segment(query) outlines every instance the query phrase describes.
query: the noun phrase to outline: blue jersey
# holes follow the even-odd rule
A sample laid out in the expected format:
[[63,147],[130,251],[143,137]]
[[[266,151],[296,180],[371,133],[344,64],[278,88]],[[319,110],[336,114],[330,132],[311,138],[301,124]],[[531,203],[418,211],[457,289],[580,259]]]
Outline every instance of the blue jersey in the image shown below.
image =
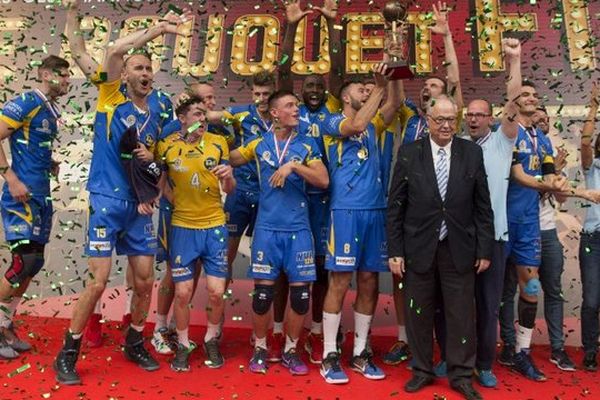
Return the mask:
[[113,82],[104,82],[98,83],[99,94],[94,129],[94,142],[92,158],[87,188],[90,193],[96,193],[123,200],[135,201],[134,195],[121,163],[120,142],[123,135],[130,127],[138,131],[139,141],[147,146],[153,151],[160,131],[159,118],[152,117],[155,112],[151,109],[145,112],[134,105],[120,90],[121,81],[117,80]]
[[[170,123],[174,120],[173,105],[168,95],[164,92],[158,89],[153,89],[146,99],[151,114],[151,118],[154,120],[154,124],[158,125],[161,131]],[[126,84],[122,83],[120,88],[121,92],[127,97]]]
[[[236,131],[236,136],[234,148],[246,145],[256,138],[261,136],[270,131],[272,122],[263,120],[254,104],[229,107],[224,112],[224,118],[230,121]],[[234,173],[237,183],[236,190],[257,193],[259,192],[258,174],[255,163],[250,163],[234,169]]]
[[[52,165],[52,144],[58,133],[57,120],[60,116],[57,107],[49,102],[42,93],[35,90],[21,95],[5,103],[0,119],[15,130],[9,138],[12,159],[11,168],[20,180],[26,185],[33,196],[48,196],[50,192],[49,176]],[[8,192],[8,186],[6,183],[3,189],[6,195]]]
[[[298,131],[301,135],[307,135],[312,137],[318,145],[319,151],[323,157],[323,161],[326,165],[326,160],[324,156],[325,150],[322,135],[326,121],[330,115],[339,111],[340,107],[340,102],[333,96],[329,94],[325,103],[320,106],[317,110],[312,111],[304,104],[300,104],[300,113]],[[323,193],[329,191],[326,189],[321,189],[307,184],[307,193],[312,194]]]
[[[296,173],[290,174],[286,179],[284,186],[275,188],[269,183],[269,179],[280,166],[291,160],[308,165],[314,162],[320,162],[321,158],[317,145],[314,140],[310,137],[294,133],[283,155],[281,163],[277,160],[277,152],[274,141],[275,137],[272,132],[268,132],[238,149],[242,156],[248,161],[255,160],[255,164],[260,172],[259,180],[260,190],[259,205],[256,228],[280,231],[295,231],[303,229],[310,229],[308,210],[308,199],[305,180]],[[284,149],[285,143],[280,143],[279,148]]]
[[400,109],[400,121],[402,125],[402,144],[409,144],[414,142],[417,140],[428,136],[428,127],[426,118],[420,114],[418,107],[409,99],[406,98]]
[[382,175],[382,165],[380,145],[383,139],[385,130],[385,124],[379,112],[368,125],[365,131],[360,134],[349,137],[341,137],[340,128],[347,118],[342,114],[333,114],[329,119],[323,136],[328,164],[330,179],[331,203],[331,209],[358,209],[365,210],[386,208]]
[[[550,140],[540,131],[536,129],[528,133],[526,129],[520,125],[518,135],[513,154],[513,163],[520,163],[525,173],[529,175],[539,177],[543,176],[542,167],[543,164],[553,164],[553,149]],[[523,186],[511,179],[508,189],[507,205],[508,223],[530,223],[539,221],[539,205],[540,195],[537,190]]]

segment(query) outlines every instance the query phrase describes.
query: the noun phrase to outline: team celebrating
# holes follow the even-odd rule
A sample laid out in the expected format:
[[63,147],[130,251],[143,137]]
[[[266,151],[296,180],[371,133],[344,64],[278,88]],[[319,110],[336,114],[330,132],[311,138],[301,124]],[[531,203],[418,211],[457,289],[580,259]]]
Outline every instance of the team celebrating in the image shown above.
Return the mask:
[[[555,204],[576,196],[588,202],[579,255],[583,288],[581,322],[584,370],[597,371],[600,300],[600,259],[600,194],[600,140],[594,138],[595,120],[600,102],[600,86],[592,86],[589,114],[581,132],[581,162],[586,188],[570,184],[564,173],[567,153],[550,142],[548,116],[534,84],[521,76],[521,43],[516,39],[502,39],[502,50],[507,67],[505,103],[498,119],[485,97],[463,104],[459,69],[445,4],[434,5],[432,32],[444,40],[446,78],[427,77],[416,101],[406,98],[402,80],[391,80],[386,54],[367,79],[345,80],[336,0],[324,0],[323,6],[303,10],[298,0],[285,1],[285,31],[280,51],[291,60],[298,23],[308,14],[322,15],[327,23],[331,72],[304,76],[299,100],[294,92],[290,61],[278,63],[275,72],[261,71],[251,77],[252,104],[218,108],[212,83],[198,80],[174,98],[153,87],[154,70],[145,44],[164,34],[181,35],[180,25],[190,20],[190,11],[170,12],[150,28],[135,31],[109,45],[101,65],[87,52],[80,24],[79,0],[67,0],[67,36],[72,59],[98,91],[89,179],[89,219],[85,252],[88,259],[88,279],[73,308],[73,316],[53,366],[59,384],[80,384],[76,366],[83,341],[92,347],[102,345],[100,303],[110,275],[113,251],[127,257],[128,298],[122,346],[126,358],[148,372],[161,366],[146,346],[143,333],[151,302],[155,260],[168,264],[158,290],[156,323],[150,344],[158,354],[171,354],[170,367],[176,371],[190,371],[190,354],[199,346],[189,338],[190,306],[202,270],[206,275],[207,327],[202,343],[208,368],[219,368],[226,362],[220,351],[226,294],[242,235],[252,236],[250,265],[247,274],[254,282],[252,297],[253,328],[249,370],[267,374],[269,363],[280,362],[293,376],[309,373],[302,349],[328,384],[348,383],[341,352],[341,314],[346,293],[355,278],[353,354],[345,355],[351,369],[373,381],[387,377],[376,358],[391,366],[407,362],[413,375],[403,388],[413,393],[447,375],[451,387],[467,399],[483,398],[472,382],[488,388],[495,388],[494,360],[536,382],[547,380],[530,355],[538,301],[542,292],[552,352],[550,361],[565,372],[578,368],[564,349],[562,288],[563,255],[555,223]],[[10,142],[11,163],[0,146],[0,171],[5,181],[0,202],[3,225],[13,260],[0,281],[0,359],[13,359],[32,347],[18,336],[12,318],[31,280],[44,266],[44,249],[50,238],[52,214],[50,178],[58,175],[59,163],[52,159],[52,146],[63,122],[57,100],[69,92],[69,62],[50,55],[38,65],[38,87],[5,103],[0,114],[0,139]],[[380,273],[391,272],[398,337],[387,353],[375,356],[368,339],[378,300]],[[433,364],[433,338],[440,348],[441,360]],[[308,311],[312,314],[309,333],[302,338]],[[498,323],[503,349],[496,353]],[[157,234],[151,216],[159,209]],[[518,288],[516,326],[514,303]],[[172,307],[173,321],[166,321]]]

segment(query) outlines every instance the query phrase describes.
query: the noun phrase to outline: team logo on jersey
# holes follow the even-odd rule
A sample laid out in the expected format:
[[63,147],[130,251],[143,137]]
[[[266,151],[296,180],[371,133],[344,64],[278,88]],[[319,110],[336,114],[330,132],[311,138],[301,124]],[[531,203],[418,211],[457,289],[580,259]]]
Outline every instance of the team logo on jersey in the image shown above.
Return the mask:
[[151,135],[147,135],[145,138],[145,144],[150,147],[155,143],[154,139]]
[[325,115],[324,113],[320,113],[318,114],[318,118],[320,121],[324,121],[326,116]]
[[37,129],[40,131],[46,133],[50,133],[50,123],[47,119],[43,119],[41,122],[41,128]]
[[184,172],[188,170],[188,168],[183,166],[182,163],[182,159],[180,158],[175,158],[177,159],[173,160],[172,165],[173,169],[178,172]]
[[302,162],[302,158],[301,157],[297,155],[294,155],[290,157],[290,159],[291,161],[296,163],[300,163]]
[[126,122],[127,127],[129,127],[133,126],[136,122],[136,117],[134,115],[130,114],[131,115],[128,115],[125,122]]
[[251,133],[254,135],[258,135],[260,131],[260,127],[257,125],[252,125],[250,129]]
[[217,160],[211,156],[204,161],[204,165],[207,170],[211,170],[212,169],[217,165]]
[[520,152],[525,152],[527,149],[527,143],[524,139],[519,142],[519,146],[518,147]]

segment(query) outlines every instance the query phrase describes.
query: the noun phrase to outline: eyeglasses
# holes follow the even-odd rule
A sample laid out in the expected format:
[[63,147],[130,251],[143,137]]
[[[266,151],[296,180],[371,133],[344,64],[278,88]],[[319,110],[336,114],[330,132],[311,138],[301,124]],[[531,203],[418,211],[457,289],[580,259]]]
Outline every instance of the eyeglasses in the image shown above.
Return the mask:
[[457,118],[455,117],[441,117],[443,116],[437,117],[433,117],[429,116],[429,117],[435,124],[439,126],[443,126],[446,122],[447,123],[452,126],[453,125],[457,122]]
[[489,115],[491,114],[481,113],[466,113],[466,118],[470,119],[471,118],[475,118],[479,119],[487,117],[491,116]]

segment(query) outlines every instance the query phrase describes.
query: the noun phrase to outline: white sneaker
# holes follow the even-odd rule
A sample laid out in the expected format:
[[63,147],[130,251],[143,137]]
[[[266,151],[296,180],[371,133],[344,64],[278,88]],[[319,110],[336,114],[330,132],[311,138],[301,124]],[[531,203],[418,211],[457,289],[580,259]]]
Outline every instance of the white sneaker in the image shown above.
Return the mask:
[[151,343],[158,354],[168,355],[175,353],[171,347],[171,343],[169,339],[169,331],[167,327],[163,327],[158,330],[154,330],[152,340],[151,338]]

